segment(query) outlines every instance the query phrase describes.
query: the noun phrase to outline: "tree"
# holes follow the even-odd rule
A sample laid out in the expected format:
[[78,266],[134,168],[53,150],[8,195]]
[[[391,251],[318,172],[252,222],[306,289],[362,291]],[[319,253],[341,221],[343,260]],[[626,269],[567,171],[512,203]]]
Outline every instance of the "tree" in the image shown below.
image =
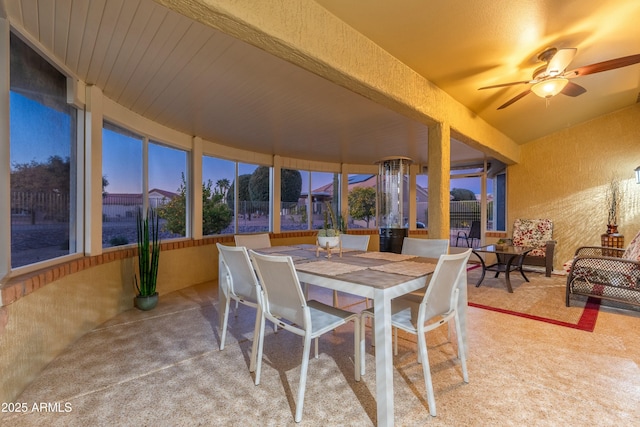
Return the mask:
[[226,198],[227,194],[227,192],[230,188],[231,184],[229,180],[225,178],[216,181],[216,194],[219,194]]
[[281,201],[290,203],[297,205],[301,194],[302,184],[302,176],[298,170],[282,169],[281,172]]
[[69,221],[69,203],[65,202],[62,206],[51,202],[55,200],[64,200],[69,197],[71,182],[70,174],[71,172],[69,156],[65,160],[59,156],[50,156],[46,162],[40,162],[32,161],[28,163],[14,164],[10,176],[10,187],[12,193],[21,193],[18,201],[12,203],[11,208],[16,210],[30,213],[32,224],[36,224],[37,212],[45,212],[59,221]]
[[371,187],[357,187],[350,191],[348,196],[349,214],[353,219],[360,220],[366,220],[368,229],[369,223],[371,218],[375,217],[376,211],[376,190]]
[[[230,225],[232,218],[232,211],[224,202],[222,194],[215,194],[212,189],[213,183],[209,180],[202,184],[203,210],[203,235],[218,234]],[[182,175],[182,181],[178,190],[178,195],[171,200],[166,204],[158,208],[158,213],[160,217],[166,220],[164,228],[170,232],[184,236],[186,233],[186,181],[183,173]]]
[[[250,201],[249,188],[249,181],[251,177],[251,174],[244,174],[238,176],[238,202],[246,202]],[[235,190],[235,182],[230,185],[226,195],[227,204],[232,210],[234,206]]]
[[268,202],[270,192],[269,167],[265,166],[260,166],[254,170],[250,177],[249,184],[249,192],[250,200],[254,202],[262,201],[263,202]]
[[450,191],[450,193],[453,197],[453,201],[473,200],[473,201],[477,200],[474,192],[470,190],[466,189],[463,189],[455,188]]

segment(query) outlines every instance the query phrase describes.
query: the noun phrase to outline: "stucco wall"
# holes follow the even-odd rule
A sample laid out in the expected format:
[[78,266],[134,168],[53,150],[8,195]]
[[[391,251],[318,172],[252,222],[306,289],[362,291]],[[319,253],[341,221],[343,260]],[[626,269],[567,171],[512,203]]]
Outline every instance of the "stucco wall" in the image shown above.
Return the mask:
[[618,230],[625,235],[625,246],[640,230],[640,186],[635,181],[634,169],[640,165],[640,105],[636,105],[569,128],[526,144],[521,149],[521,163],[508,167],[508,213],[510,225],[517,218],[551,218],[554,222],[554,238],[557,242],[554,268],[559,269],[565,261],[571,259],[577,247],[585,245],[600,245],[600,235],[606,231],[607,216],[606,189],[612,178],[619,179],[624,190]]
[[[86,259],[75,260],[71,273],[45,283],[13,302],[1,307],[0,334],[0,402],[12,402],[46,365],[70,344],[86,333],[123,311],[133,308],[134,291],[133,286],[136,258],[131,256],[113,256],[117,251],[99,257],[100,262],[82,269]],[[218,274],[218,252],[214,241],[222,241],[233,246],[232,239],[228,236],[212,240],[172,242],[164,244],[161,253],[157,287],[161,300],[164,294],[196,284],[217,280]],[[281,233],[272,237],[273,245],[314,244],[315,234],[311,232]],[[41,275],[49,277],[56,266]],[[122,249],[120,255],[127,253],[127,249]],[[373,250],[378,249],[375,243]]]

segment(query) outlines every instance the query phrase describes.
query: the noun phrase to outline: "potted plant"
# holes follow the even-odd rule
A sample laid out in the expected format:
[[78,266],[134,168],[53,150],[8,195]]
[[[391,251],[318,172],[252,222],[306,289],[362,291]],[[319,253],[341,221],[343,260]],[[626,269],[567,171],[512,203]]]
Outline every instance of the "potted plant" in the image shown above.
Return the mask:
[[160,250],[159,229],[159,217],[154,209],[149,208],[144,216],[141,209],[138,210],[137,219],[138,272],[138,276],[134,277],[137,294],[134,301],[136,307],[142,310],[151,310],[157,305],[158,299],[158,294],[156,290]]
[[511,240],[509,239],[499,238],[495,245],[497,250],[504,250],[508,246],[511,244]]
[[341,232],[342,221],[338,222],[338,221],[330,203],[325,202],[326,209],[324,213],[324,221],[323,228],[319,230],[317,235],[318,245],[323,248],[329,248],[338,247],[340,240],[339,236]]
[[607,190],[606,201],[608,210],[607,225],[607,234],[614,234],[618,232],[617,228],[618,228],[619,211],[622,198],[620,183],[617,179],[612,179]]

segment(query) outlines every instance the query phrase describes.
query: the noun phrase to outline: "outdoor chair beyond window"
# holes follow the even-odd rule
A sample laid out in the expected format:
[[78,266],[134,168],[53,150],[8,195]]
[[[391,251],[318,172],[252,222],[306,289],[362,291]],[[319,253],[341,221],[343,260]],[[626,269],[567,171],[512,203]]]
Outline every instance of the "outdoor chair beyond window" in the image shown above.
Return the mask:
[[304,297],[291,256],[276,256],[262,255],[250,250],[250,256],[256,269],[263,290],[260,300],[262,312],[258,333],[258,346],[257,355],[254,351],[251,356],[250,370],[255,372],[255,384],[258,385],[260,381],[263,346],[265,335],[264,330],[265,318],[275,322],[282,329],[303,337],[303,343],[302,362],[295,419],[296,422],[301,422],[311,342],[315,338],[315,358],[318,358],[318,337],[350,321],[354,322],[355,381],[360,381],[360,364],[359,315],[312,300],[307,302]]
[[481,239],[481,221],[472,221],[470,227],[468,231],[458,231],[456,239],[456,248],[458,245],[458,241],[461,239],[465,240],[467,244],[467,247],[474,247],[474,239],[480,241]]
[[513,246],[526,246],[535,248],[524,258],[523,265],[531,265],[544,267],[546,277],[550,277],[553,270],[553,260],[556,242],[552,239],[553,227],[553,222],[549,219],[516,219],[514,223],[512,242]]
[[[426,333],[453,320],[457,337],[458,356],[460,360],[464,383],[469,382],[466,362],[466,358],[458,311],[458,304],[459,290],[456,285],[466,270],[466,266],[472,250],[468,249],[461,253],[441,256],[440,257],[425,293],[422,301],[417,302],[412,298],[400,297],[392,300],[392,313],[391,324],[394,329],[394,355],[397,355],[397,328],[417,336],[418,346],[418,362],[422,364],[425,381],[429,411],[432,416],[436,416],[436,407],[429,363],[426,339]],[[364,342],[364,317],[374,317],[373,309],[366,309],[361,314],[361,338]],[[361,361],[361,368],[364,375],[364,361]],[[364,360],[364,352],[361,348],[361,356]]]
[[236,246],[243,246],[249,249],[255,249],[266,248],[271,247],[271,243],[270,238],[268,233],[262,233],[260,234],[238,234],[234,235],[234,238]]
[[[254,308],[258,309],[259,304],[258,299],[258,295],[261,291],[256,276],[245,247],[236,247],[226,246],[216,243],[219,252],[219,256],[225,269],[225,280],[218,285],[222,287],[226,301],[224,308],[223,321],[221,329],[220,350],[224,349],[225,341],[227,330],[230,305],[231,300],[236,301],[236,317],[237,311],[238,303]],[[256,314],[255,329],[259,326],[260,314]]]

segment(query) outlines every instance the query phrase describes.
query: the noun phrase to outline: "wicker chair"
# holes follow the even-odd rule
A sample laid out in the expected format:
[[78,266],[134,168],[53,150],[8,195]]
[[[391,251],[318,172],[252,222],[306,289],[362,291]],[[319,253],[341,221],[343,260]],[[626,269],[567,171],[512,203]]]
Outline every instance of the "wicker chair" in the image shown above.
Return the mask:
[[599,298],[633,305],[640,306],[640,233],[637,234],[626,250],[616,248],[589,246],[581,247],[577,249],[568,275],[566,289],[566,306],[570,306],[571,295],[580,295]]

